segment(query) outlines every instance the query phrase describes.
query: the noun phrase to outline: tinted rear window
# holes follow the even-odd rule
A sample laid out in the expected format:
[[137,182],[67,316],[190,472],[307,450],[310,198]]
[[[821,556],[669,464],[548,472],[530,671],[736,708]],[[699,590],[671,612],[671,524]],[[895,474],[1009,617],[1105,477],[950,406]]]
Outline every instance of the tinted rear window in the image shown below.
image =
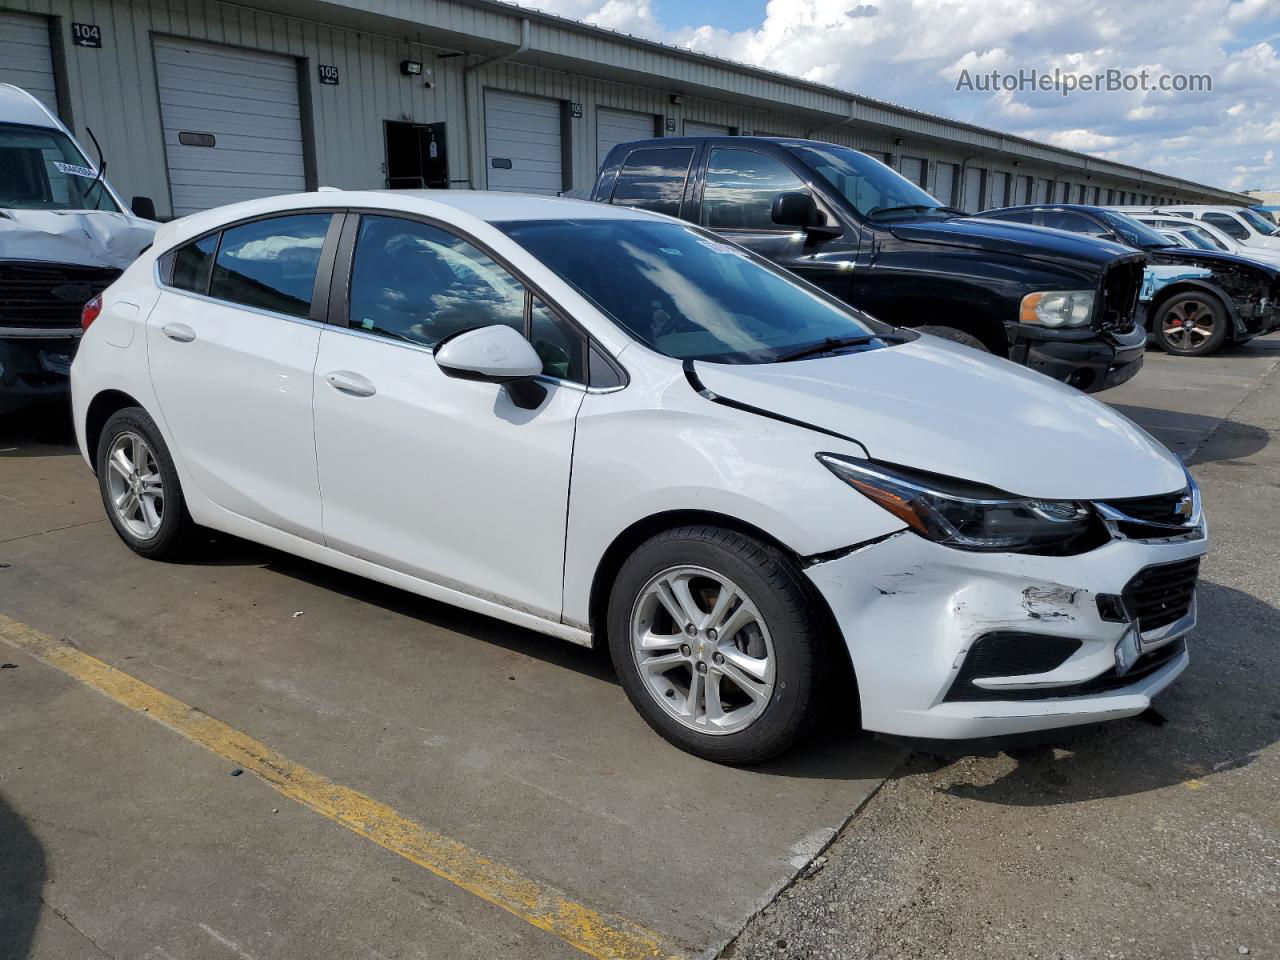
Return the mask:
[[692,148],[653,148],[633,151],[627,158],[617,177],[610,202],[615,204],[635,207],[678,217],[693,152]]
[[322,247],[331,217],[328,213],[283,216],[251,222],[225,230],[214,267],[210,292],[212,297],[299,317],[308,317]]

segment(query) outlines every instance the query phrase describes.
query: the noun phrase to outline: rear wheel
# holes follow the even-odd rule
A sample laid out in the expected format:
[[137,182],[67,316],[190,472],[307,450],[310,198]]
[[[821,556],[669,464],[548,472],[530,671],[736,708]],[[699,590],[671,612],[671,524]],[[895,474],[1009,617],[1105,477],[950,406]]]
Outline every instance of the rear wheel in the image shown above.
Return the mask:
[[1158,309],[1153,323],[1154,335],[1159,346],[1170,354],[1184,356],[1205,356],[1216,352],[1225,342],[1227,334],[1227,314],[1221,302],[1210,293],[1191,291],[1174,295]]
[[775,548],[733,531],[699,524],[663,532],[642,544],[621,568],[611,594],[608,616],[608,636],[613,663],[629,699],[655,731],[680,748],[713,761],[737,764],[758,763],[787,749],[815,718],[824,648],[811,592],[796,562]]
[[100,490],[108,517],[120,537],[134,552],[151,559],[172,559],[181,555],[190,543],[196,527],[187,511],[176,469],[163,438],[151,417],[141,407],[130,407],[113,414],[104,425],[99,440],[96,460]]
[[984,352],[990,352],[989,348],[977,337],[967,332],[954,327],[935,325],[928,325],[915,328],[920,332],[965,345]]

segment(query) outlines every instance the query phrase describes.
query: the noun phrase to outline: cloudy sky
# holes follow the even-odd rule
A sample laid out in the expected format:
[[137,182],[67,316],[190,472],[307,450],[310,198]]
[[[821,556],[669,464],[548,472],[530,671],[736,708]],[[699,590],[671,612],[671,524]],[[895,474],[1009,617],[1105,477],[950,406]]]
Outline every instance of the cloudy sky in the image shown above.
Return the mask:
[[[1235,189],[1280,189],[1280,0],[1073,0],[1067,4],[1028,0],[687,0],[519,0],[529,6],[652,39],[664,41],[1104,157]],[[1155,92],[993,93],[955,89],[962,71],[1016,73],[1024,68],[1051,72],[1056,66],[1066,74],[1114,70],[1160,74],[1209,74],[1213,91],[1192,93]]]

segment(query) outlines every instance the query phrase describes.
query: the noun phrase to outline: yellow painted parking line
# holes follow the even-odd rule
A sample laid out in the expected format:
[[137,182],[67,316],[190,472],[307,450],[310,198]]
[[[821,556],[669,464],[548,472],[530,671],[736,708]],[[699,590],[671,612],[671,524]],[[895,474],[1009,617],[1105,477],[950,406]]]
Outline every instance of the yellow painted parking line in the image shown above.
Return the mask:
[[589,956],[613,960],[647,960],[680,957],[679,951],[660,935],[620,917],[602,914],[509,866],[493,860],[459,842],[425,828],[368,795],[336,783],[292,761],[244,733],[74,647],[0,614],[0,640],[31,654],[126,707],[148,717],[262,778],[277,791],[542,930],[548,931]]

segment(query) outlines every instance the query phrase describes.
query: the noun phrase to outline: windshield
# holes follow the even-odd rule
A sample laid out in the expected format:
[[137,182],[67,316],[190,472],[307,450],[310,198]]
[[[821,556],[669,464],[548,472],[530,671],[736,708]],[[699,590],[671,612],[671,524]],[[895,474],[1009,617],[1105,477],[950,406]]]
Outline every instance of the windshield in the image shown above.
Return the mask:
[[54,129],[0,123],[0,208],[47,210],[96,210],[115,211],[119,209],[101,181],[95,181],[96,172],[66,134]]
[[1146,224],[1124,215],[1107,211],[1103,211],[1098,214],[1103,219],[1130,244],[1144,248],[1170,246],[1170,241],[1159,232]]
[[1260,235],[1269,236],[1280,234],[1280,229],[1276,225],[1253,210],[1247,208],[1243,208],[1237,211]]
[[938,210],[944,206],[925,191],[883,164],[854,149],[832,145],[828,146],[790,146],[790,151],[848,200],[861,216],[873,219],[916,216]]
[[[807,347],[822,348],[826,342],[887,334],[891,327],[864,317],[735,245],[689,225],[641,220],[582,219],[499,223],[495,225],[573,287],[640,342],[669,357],[739,364],[775,362]],[[879,347],[879,343],[855,344],[864,350]]]

